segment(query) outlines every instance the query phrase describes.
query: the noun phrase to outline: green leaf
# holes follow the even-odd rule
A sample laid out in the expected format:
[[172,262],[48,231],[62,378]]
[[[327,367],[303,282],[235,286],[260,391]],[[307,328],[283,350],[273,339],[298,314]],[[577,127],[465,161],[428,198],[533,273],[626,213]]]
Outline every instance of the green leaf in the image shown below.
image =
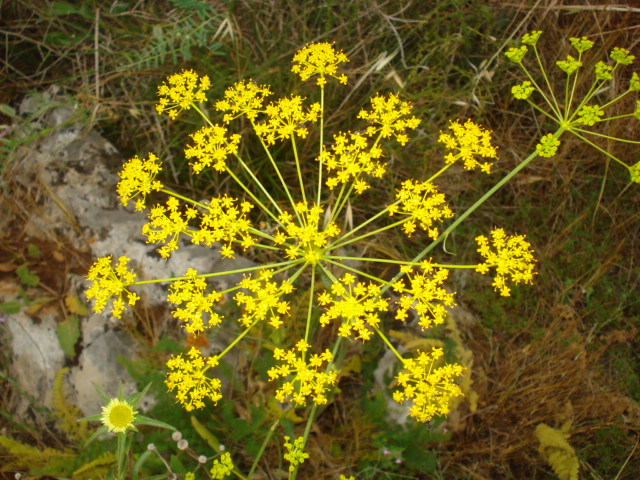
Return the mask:
[[2,103],[4,104],[0,104],[0,113],[1,113],[11,118],[16,118],[17,114],[14,108],[7,104]]
[[191,416],[190,419],[192,425],[196,431],[207,443],[215,452],[220,452],[220,444],[218,440],[213,433],[210,432],[195,416]]
[[188,472],[187,468],[186,468],[178,457],[174,455],[172,455],[170,459],[170,464],[171,470],[175,473],[180,474],[184,474]]
[[65,320],[58,323],[57,330],[57,334],[61,348],[68,357],[75,357],[75,347],[80,335],[79,320],[75,315],[71,315]]
[[81,300],[78,295],[67,295],[64,300],[68,312],[75,315],[84,316],[88,315],[88,308]]
[[27,267],[23,265],[16,269],[16,273],[20,279],[21,283],[27,286],[36,287],[39,283],[40,279],[38,275],[33,273],[29,271]]
[[139,425],[145,425],[172,430],[176,431],[176,428],[171,425],[161,421],[153,419],[140,415],[136,416],[135,424]]
[[56,1],[51,4],[51,13],[57,16],[61,16],[80,13],[77,7],[70,3],[62,1]]
[[0,305],[0,312],[8,314],[14,314],[19,313],[20,309],[21,309],[22,303],[17,301],[13,301],[11,302],[1,302]]
[[27,247],[27,252],[29,256],[36,259],[40,258],[42,254],[40,249],[37,245],[33,244],[29,244]]

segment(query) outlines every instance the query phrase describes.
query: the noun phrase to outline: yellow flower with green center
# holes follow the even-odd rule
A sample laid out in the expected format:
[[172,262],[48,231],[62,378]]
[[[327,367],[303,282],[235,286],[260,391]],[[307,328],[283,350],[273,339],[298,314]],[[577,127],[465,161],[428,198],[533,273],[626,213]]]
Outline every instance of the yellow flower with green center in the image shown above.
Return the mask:
[[108,431],[115,433],[123,433],[129,429],[135,430],[134,421],[138,412],[127,402],[114,397],[107,405],[102,407],[101,422],[107,427]]

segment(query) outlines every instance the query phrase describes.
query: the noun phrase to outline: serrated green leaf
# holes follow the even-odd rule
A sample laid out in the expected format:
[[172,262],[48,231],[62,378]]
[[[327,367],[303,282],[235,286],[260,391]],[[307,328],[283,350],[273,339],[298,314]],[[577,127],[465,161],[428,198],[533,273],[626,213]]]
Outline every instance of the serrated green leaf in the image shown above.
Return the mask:
[[65,354],[69,357],[75,357],[75,345],[80,337],[79,319],[74,315],[70,315],[67,319],[59,323],[57,329],[57,334],[60,345]]
[[24,265],[17,268],[16,272],[22,284],[33,287],[38,286],[40,279],[38,275],[31,272],[25,265]]

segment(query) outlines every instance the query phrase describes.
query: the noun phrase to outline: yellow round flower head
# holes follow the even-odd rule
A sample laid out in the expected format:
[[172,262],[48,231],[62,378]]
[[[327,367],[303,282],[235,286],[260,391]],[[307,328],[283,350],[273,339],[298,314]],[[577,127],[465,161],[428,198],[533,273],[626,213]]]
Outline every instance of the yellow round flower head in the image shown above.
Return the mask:
[[130,404],[117,398],[113,398],[106,406],[102,407],[102,412],[101,421],[107,428],[110,432],[117,433],[123,433],[129,429],[135,429],[134,424],[135,417],[137,413]]
[[323,88],[326,83],[326,75],[336,78],[342,84],[347,84],[347,76],[343,74],[338,74],[337,69],[338,65],[349,61],[344,52],[336,50],[331,43],[326,42],[322,43],[312,43],[299,50],[296,54],[293,59],[294,64],[291,71],[299,75],[303,81],[307,80],[314,75],[318,75],[317,85]]

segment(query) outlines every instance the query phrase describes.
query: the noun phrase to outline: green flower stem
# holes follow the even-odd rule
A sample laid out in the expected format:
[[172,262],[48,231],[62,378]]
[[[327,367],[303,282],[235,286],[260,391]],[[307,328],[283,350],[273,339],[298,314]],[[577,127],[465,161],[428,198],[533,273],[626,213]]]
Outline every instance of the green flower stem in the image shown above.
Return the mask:
[[304,181],[302,176],[302,172],[300,166],[299,154],[298,153],[294,133],[291,136],[291,141],[296,167],[301,193],[302,199],[305,205],[307,204],[305,189]]
[[[340,262],[325,257],[326,262],[339,267],[357,274],[375,281],[376,282],[387,286],[391,286],[392,284],[380,278],[362,271],[356,268]],[[339,257],[333,257],[336,258],[341,258]]]
[[320,160],[323,150],[324,118],[324,84],[320,88],[320,117],[319,140],[319,157],[318,164],[319,162],[318,173],[318,183],[316,200],[316,204],[320,206],[322,189],[323,171],[323,164],[321,160]]
[[[260,135],[256,134],[274,170],[284,189],[286,195],[292,208],[298,217],[297,211],[296,213],[295,208],[295,203],[291,195],[291,193],[286,182],[285,182],[279,169],[270,151],[264,141]],[[250,121],[255,133],[256,127],[255,122],[252,120]]]
[[[278,418],[272,425],[266,435],[261,445],[257,455],[246,478],[251,479],[256,468],[265,450],[267,445],[274,433],[276,428],[280,423],[280,418]],[[245,478],[238,474],[234,471],[240,478]]]
[[[367,257],[336,256],[335,256],[330,255],[322,257],[328,261],[334,260],[334,265],[336,260],[344,260],[368,262],[388,263],[391,264],[403,265],[420,266],[422,262],[409,262],[400,260],[386,259]],[[429,262],[429,265],[436,268],[451,269],[474,269],[478,267],[476,265],[441,264],[433,263]],[[388,282],[380,280],[383,284]],[[341,264],[341,266],[347,267]]]
[[404,359],[395,348],[383,332],[377,326],[373,325],[371,325],[374,331],[375,331],[388,347],[396,356],[401,362],[404,362]]
[[[571,132],[575,134],[575,132],[579,132],[592,135],[610,140],[619,142],[623,143],[636,144],[640,144],[640,141],[636,141],[617,137],[613,137],[608,135],[602,134],[596,132],[574,127],[569,130]],[[607,120],[609,119],[605,119],[600,122]]]
[[[232,171],[225,163],[225,170],[234,180],[264,212],[277,222],[279,223],[278,217],[270,211],[236,175]],[[253,173],[239,156],[235,153],[236,158],[260,189],[267,197],[279,213],[281,213],[280,208],[261,183],[257,179]]]
[[[628,169],[630,167],[616,157],[608,152],[578,133],[580,131],[587,133],[593,134],[595,133],[579,129],[570,129],[571,133],[572,133],[583,141],[599,151],[606,156]],[[606,135],[605,138],[609,138]]]
[[[308,343],[311,327],[312,310],[314,303],[315,280],[316,272],[316,266],[314,263],[312,266],[310,283],[309,292],[309,300],[305,330],[305,335],[304,340]],[[303,359],[305,359],[306,351],[303,354]]]
[[[261,321],[261,319],[257,319],[238,335],[223,351],[216,355],[215,355],[217,359],[221,359],[243,338]],[[211,367],[207,367],[206,371]]]
[[[414,258],[411,262],[416,262],[420,260],[448,236],[452,232],[472,213],[497,191],[509,181],[518,173],[523,169],[534,159],[538,156],[538,152],[534,151],[524,160],[488,191],[470,207],[464,212],[435,240],[418,254]],[[554,138],[559,138],[566,130],[561,127],[553,134]],[[403,274],[401,272],[392,279],[390,283],[395,283]],[[384,290],[389,287],[383,287]]]
[[[426,183],[430,183],[452,166],[455,162],[452,162],[447,164],[438,171],[427,180],[426,179]],[[456,157],[456,161],[459,156],[460,154],[459,153]]]
[[[600,122],[603,122],[615,120],[626,118],[634,117],[635,119],[635,114],[633,113],[626,113],[628,114],[617,115],[619,116],[608,117],[601,119]],[[630,140],[624,140],[620,139],[620,141],[635,142]]]
[[520,64],[523,69],[530,80],[540,93],[552,109],[556,115],[557,118],[562,118],[561,111],[562,111],[556,99],[552,88],[543,66],[536,46],[533,46],[533,48],[537,62],[546,84],[549,93],[553,102],[551,102],[540,88],[524,66]]
[[[347,238],[370,223],[371,223],[381,216],[388,212],[388,208],[386,207],[375,215],[371,217],[356,227],[350,230],[346,233],[337,239],[336,242],[341,241]],[[396,201],[393,205],[396,205],[400,203],[400,201]],[[333,245],[330,245],[330,248],[333,248]]]
[[[357,176],[352,183],[351,181],[351,183],[348,192],[343,197],[340,203],[341,204],[334,204],[337,205],[333,213],[332,217],[337,220],[337,218],[347,202],[353,190],[356,179],[357,181]],[[342,195],[342,191],[341,189],[341,193]],[[344,188],[344,183],[343,186]]]
[[214,125],[208,117],[204,113],[195,103],[191,103],[191,107],[200,114],[200,115],[210,127],[213,127]]
[[205,204],[202,203],[181,195],[168,189],[162,188],[159,191],[166,194],[200,207],[204,209],[210,210],[210,207]]
[[[266,265],[257,265],[259,266],[249,267],[239,269],[196,275],[196,278],[208,278],[233,274],[238,273],[242,273],[265,269]],[[129,286],[158,283],[167,283],[190,278],[186,276],[182,276],[178,277],[175,277],[159,279],[146,280],[133,282],[124,286],[125,288]],[[303,259],[295,259],[268,265],[268,267],[284,267],[276,272],[276,274],[304,261]]]
[[406,216],[406,217],[398,221],[384,227],[379,228],[374,231],[366,233],[357,237],[344,241],[344,237],[339,238],[337,242],[332,244],[327,248],[333,249],[338,248],[363,239],[377,234],[382,232],[396,227],[404,223],[412,218],[411,216]]
[[557,118],[553,116],[540,107],[535,103],[534,103],[528,98],[527,97],[526,101],[528,104],[539,112],[544,115],[551,120],[556,123],[561,123],[562,119],[561,118]]
[[338,210],[337,206],[340,202],[341,204],[343,194],[346,187],[346,183],[342,183],[341,186],[340,190],[337,197],[333,203],[334,208],[332,209],[329,221],[329,223],[336,221],[338,214]]

